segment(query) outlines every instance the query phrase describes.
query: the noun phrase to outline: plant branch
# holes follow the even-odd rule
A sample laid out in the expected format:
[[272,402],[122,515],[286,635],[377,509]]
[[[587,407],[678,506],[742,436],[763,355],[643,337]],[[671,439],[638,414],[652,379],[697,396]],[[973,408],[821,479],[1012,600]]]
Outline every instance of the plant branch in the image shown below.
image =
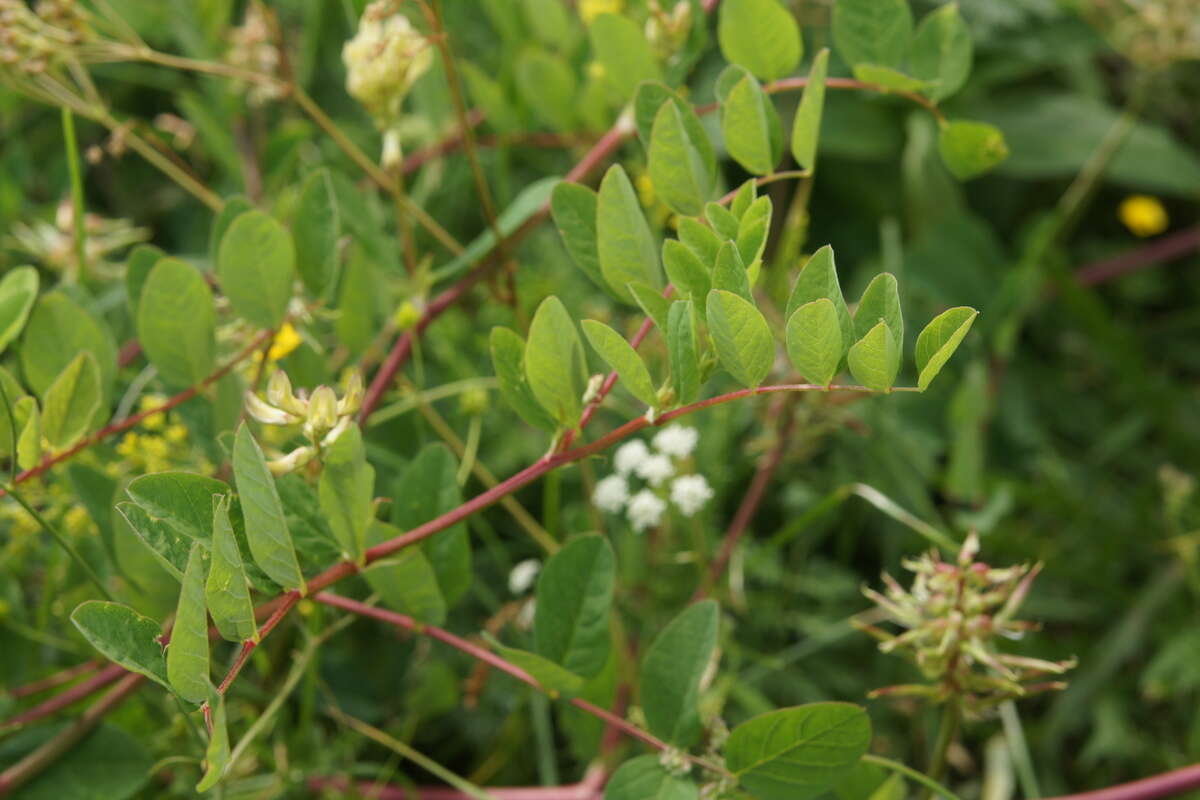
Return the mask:
[[[222,378],[241,362],[248,358],[270,338],[272,332],[268,330],[260,334],[220,368],[199,383],[173,396],[160,405],[129,416],[96,431],[65,450],[49,456],[33,467],[18,474],[13,481],[15,485],[41,475],[53,467],[72,458],[92,445],[136,426],[148,417],[168,411],[186,402]],[[7,492],[0,488],[0,497],[6,496]]]
[[[489,650],[438,627],[421,623],[408,616],[364,604],[342,596],[323,592],[312,596],[314,600],[338,608],[374,618],[419,634],[426,635],[457,649],[556,699],[556,693],[547,690],[526,671]],[[609,725],[657,750],[668,750],[671,746],[647,731],[610,712],[580,698],[570,698],[568,702],[580,709],[601,719]],[[723,767],[698,757],[687,755],[688,760],[704,769],[723,775],[729,774]]]
[[83,192],[82,173],[79,156],[73,112],[65,106],[60,109],[70,180],[70,192],[72,201],[73,217],[72,231],[77,265],[77,277],[81,278],[85,275],[86,267],[85,210]]
[[1113,257],[1085,265],[1076,270],[1075,277],[1083,286],[1094,286],[1136,271],[1187,255],[1200,249],[1200,225],[1196,225],[1150,242],[1144,246]]
[[1054,797],[1047,800],[1147,800],[1174,795],[1200,788],[1200,763],[1135,781],[1098,790]]

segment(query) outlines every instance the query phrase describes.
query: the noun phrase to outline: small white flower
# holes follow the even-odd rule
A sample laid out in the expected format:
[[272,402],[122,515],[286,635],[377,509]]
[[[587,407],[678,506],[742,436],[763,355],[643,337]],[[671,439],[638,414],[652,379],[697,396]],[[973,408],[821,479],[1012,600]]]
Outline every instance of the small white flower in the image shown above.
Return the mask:
[[672,483],[670,494],[671,500],[685,516],[690,517],[698,511],[715,495],[704,476],[698,475],[681,476]]
[[628,508],[629,519],[635,531],[639,532],[658,524],[668,504],[650,490],[644,489],[634,496],[630,502]]
[[674,467],[670,458],[665,455],[657,454],[648,457],[639,464],[636,469],[636,474],[645,480],[653,487],[657,487],[674,475]]
[[659,431],[652,440],[654,448],[660,452],[673,457],[684,458],[692,453],[698,441],[698,432],[696,428],[673,424]]
[[617,473],[621,475],[627,475],[634,470],[646,459],[650,456],[649,449],[642,440],[635,439],[628,442],[617,449],[614,458],[614,463]]
[[515,595],[524,594],[533,584],[541,568],[541,562],[537,559],[526,559],[516,564],[512,569],[508,578],[508,585],[511,593]]
[[536,612],[536,599],[531,597],[522,605],[515,621],[519,630],[528,630],[532,628],[534,624]]
[[593,492],[592,499],[593,504],[601,510],[610,513],[616,513],[622,510],[629,498],[629,489],[625,478],[621,475],[610,475],[598,482]]

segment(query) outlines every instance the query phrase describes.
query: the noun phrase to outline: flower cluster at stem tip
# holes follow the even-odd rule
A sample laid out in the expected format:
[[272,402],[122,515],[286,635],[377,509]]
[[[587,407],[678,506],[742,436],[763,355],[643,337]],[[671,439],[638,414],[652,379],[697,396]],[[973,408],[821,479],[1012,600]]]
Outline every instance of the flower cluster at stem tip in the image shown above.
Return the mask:
[[302,425],[302,432],[309,443],[269,461],[268,466],[274,474],[285,474],[303,466],[319,455],[322,450],[332,445],[353,422],[354,417],[361,405],[364,389],[361,376],[355,371],[348,378],[343,396],[339,399],[331,387],[320,385],[309,394],[302,391],[294,392],[289,378],[284,370],[276,370],[269,379],[265,400],[252,391],[246,393],[245,406],[248,414],[260,423],[276,426]]
[[[652,439],[653,450],[640,439],[632,440],[619,447],[614,456],[615,473],[600,480],[593,491],[592,502],[597,508],[608,513],[625,512],[635,532],[640,532],[658,525],[668,506],[665,493],[683,516],[692,517],[713,497],[713,490],[701,474],[687,474],[676,477],[680,464],[690,457],[698,441],[699,435],[697,429],[675,424],[662,429]],[[647,484],[639,491],[631,494],[630,481],[636,478]],[[665,486],[671,480],[668,494]]]
[[1015,640],[1038,627],[1035,623],[1014,619],[1042,566],[1026,564],[997,568],[976,560],[980,546],[976,533],[968,535],[954,564],[943,561],[936,549],[901,564],[916,577],[908,590],[884,572],[885,593],[864,587],[863,592],[885,614],[886,619],[907,630],[897,636],[865,623],[857,626],[878,639],[880,651],[900,654],[915,664],[929,683],[892,686],[872,691],[870,696],[922,696],[936,703],[956,701],[969,716],[979,716],[1004,701],[1067,687],[1064,681],[1048,680],[1033,682],[1048,675],[1060,675],[1075,666],[1075,659],[1055,662],[1006,653],[997,648],[999,638]]

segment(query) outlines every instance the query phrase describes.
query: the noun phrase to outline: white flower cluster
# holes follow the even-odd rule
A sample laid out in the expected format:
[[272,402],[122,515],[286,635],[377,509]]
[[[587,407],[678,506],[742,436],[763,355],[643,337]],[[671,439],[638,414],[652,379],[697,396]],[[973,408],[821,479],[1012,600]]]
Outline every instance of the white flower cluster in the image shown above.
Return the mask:
[[[670,480],[669,499],[684,516],[692,517],[713,497],[713,491],[704,477],[698,474],[677,475],[677,461],[688,458],[695,449],[699,436],[697,429],[676,424],[662,429],[652,439],[653,450],[640,439],[630,441],[618,448],[614,457],[615,473],[604,478],[597,483],[592,496],[592,503],[602,511],[615,514],[625,512],[634,530],[639,532],[658,525],[669,505],[659,492]],[[636,477],[647,485],[631,495],[630,481]]]
[[342,56],[347,69],[347,91],[372,114],[384,129],[390,127],[398,117],[400,105],[411,86],[431,66],[433,54],[429,42],[400,11],[396,0],[376,0],[365,8],[356,35],[344,45]]

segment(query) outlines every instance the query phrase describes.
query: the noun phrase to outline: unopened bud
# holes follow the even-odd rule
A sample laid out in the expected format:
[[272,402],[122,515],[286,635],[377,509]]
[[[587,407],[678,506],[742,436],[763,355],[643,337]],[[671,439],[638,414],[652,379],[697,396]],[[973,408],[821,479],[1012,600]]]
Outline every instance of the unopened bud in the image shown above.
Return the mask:
[[353,415],[358,411],[361,405],[364,393],[364,386],[361,373],[356,371],[351,374],[346,383],[345,393],[337,406],[337,412],[339,416]]
[[317,386],[310,397],[306,427],[313,439],[319,439],[337,423],[337,399],[335,393],[329,386]]

